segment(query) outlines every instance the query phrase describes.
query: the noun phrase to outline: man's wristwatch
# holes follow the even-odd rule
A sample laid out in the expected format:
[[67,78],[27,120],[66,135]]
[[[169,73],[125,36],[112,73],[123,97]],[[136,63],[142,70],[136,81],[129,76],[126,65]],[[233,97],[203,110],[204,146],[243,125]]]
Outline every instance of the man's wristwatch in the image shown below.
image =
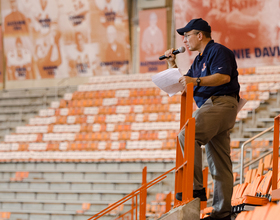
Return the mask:
[[201,80],[199,76],[196,80],[197,84],[197,87],[201,86],[200,85]]

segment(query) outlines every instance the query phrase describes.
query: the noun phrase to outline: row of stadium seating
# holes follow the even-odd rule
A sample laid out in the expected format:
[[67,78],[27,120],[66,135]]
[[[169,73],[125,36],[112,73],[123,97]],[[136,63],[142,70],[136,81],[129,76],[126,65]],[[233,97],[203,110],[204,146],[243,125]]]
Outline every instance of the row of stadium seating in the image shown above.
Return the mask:
[[[175,149],[176,138],[179,126],[180,98],[179,94],[172,97],[169,97],[151,82],[151,78],[152,74],[136,74],[125,76],[115,76],[109,77],[103,76],[90,78],[89,83],[79,86],[77,91],[65,94],[63,99],[59,101],[53,101],[50,108],[40,110],[38,116],[30,119],[28,125],[17,127],[15,133],[6,135],[4,141],[0,146],[0,151],[46,151],[50,152],[61,151],[102,151],[106,150],[121,151],[144,149],[150,150],[155,149],[167,150],[168,149]],[[251,110],[259,107],[261,100],[254,100],[248,102],[241,113],[247,113]],[[133,103],[131,100],[145,100],[146,102]],[[93,105],[92,100],[98,100],[99,106]],[[145,103],[149,100],[155,100],[157,104]],[[10,158],[12,154],[7,154],[4,158]],[[65,155],[61,154],[58,158],[65,158]],[[81,107],[85,102],[87,107]],[[113,90],[110,86],[114,83]],[[92,106],[87,105],[90,101]],[[122,103],[119,100],[127,101]]]
[[[174,162],[146,162],[142,161],[134,162],[111,162],[101,163],[103,161],[87,163],[64,161],[67,163],[45,162],[35,162],[29,163],[16,161],[18,162],[1,163],[0,197],[1,195],[0,208],[0,212],[4,212],[12,219],[27,219],[31,220],[40,219],[45,219],[62,220],[73,219],[78,220],[87,219],[112,203],[120,199],[133,190],[141,186],[142,180],[142,168],[147,165],[147,180],[153,179],[172,167],[174,167]],[[160,190],[169,191],[175,187],[171,184],[174,178],[174,174],[168,174],[167,179],[163,181],[160,187],[153,187],[153,190],[147,193],[151,196],[150,201]],[[102,219],[109,220],[118,215],[117,209]],[[125,212],[131,207],[131,203],[127,202],[119,211]]]
[[[267,208],[274,206],[274,202],[278,201],[279,199],[273,200],[271,195],[272,193],[272,155],[270,154],[263,159],[259,161],[258,168],[252,169],[247,170],[244,183],[235,185],[233,190],[232,201],[232,212],[237,214],[236,220],[251,220],[256,219],[265,220],[272,219],[266,217],[267,213],[261,217],[260,216],[254,218],[250,216],[254,213],[259,212],[259,208],[261,210],[269,209]],[[203,215],[207,215],[212,211],[212,207],[210,206],[205,209],[202,212]],[[277,189],[280,189],[280,171],[278,174]],[[279,159],[278,168],[280,168],[280,157]],[[249,211],[253,213],[248,214]],[[244,217],[248,215],[248,217]]]

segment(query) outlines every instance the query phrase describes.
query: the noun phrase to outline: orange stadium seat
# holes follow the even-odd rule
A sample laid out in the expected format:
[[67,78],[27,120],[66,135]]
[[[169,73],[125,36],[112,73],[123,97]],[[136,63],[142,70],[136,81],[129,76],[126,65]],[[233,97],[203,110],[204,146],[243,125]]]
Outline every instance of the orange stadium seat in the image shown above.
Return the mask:
[[115,97],[115,91],[113,90],[106,90],[104,95],[105,95],[106,98],[111,98]]
[[248,85],[246,89],[248,93],[249,92],[258,91],[258,89],[259,85],[257,84],[251,84],[249,85]]
[[253,212],[251,219],[265,220],[267,214],[268,214],[270,207],[270,205],[266,205],[261,207],[256,207]]
[[148,113],[157,112],[156,109],[156,105],[144,105],[143,107],[143,111],[142,112],[144,113]]
[[108,110],[108,108],[104,106],[100,106],[99,109],[98,113],[101,114],[107,114]]
[[67,105],[67,101],[63,99],[62,100],[61,98],[59,107],[61,108],[65,108]]
[[79,91],[77,97],[77,99],[82,100],[85,98],[85,92],[83,91]]
[[176,104],[181,102],[181,96],[177,95],[175,95],[173,96],[168,98],[168,103],[171,104]]
[[82,214],[90,209],[91,204],[89,203],[82,203],[82,209],[81,210],[77,210],[76,213],[81,214]]
[[251,183],[253,171],[253,169],[251,169],[246,172],[245,181],[243,182],[247,183]]
[[135,115],[134,114],[130,114],[125,116],[126,118],[125,117],[125,122],[134,122],[135,120]]
[[238,215],[235,220],[249,220],[247,217],[247,216],[249,212],[248,211],[244,211],[239,214]]
[[270,171],[264,176],[258,176],[252,183],[248,185],[246,190],[244,191],[242,199],[241,199],[234,204],[234,206],[233,210],[241,211],[244,207],[244,205],[248,205],[259,206],[265,205],[269,202],[267,194],[269,191],[271,184],[272,172]]
[[106,117],[106,115],[100,115],[96,116],[96,117],[94,122],[97,123],[105,123]]
[[230,144],[231,148],[239,148],[240,146],[240,141],[231,141]]
[[11,213],[12,212],[0,212],[1,219],[5,220],[10,219]]
[[90,144],[89,142],[88,149],[88,150],[93,151],[97,150],[98,145],[96,144],[98,143],[92,142]]
[[130,91],[129,95],[130,97],[134,97],[138,96],[138,92],[137,89],[132,89],[128,90]]
[[81,141],[85,140],[85,133],[77,133],[75,139],[75,141]]
[[29,172],[21,172],[17,171],[15,174],[15,177],[10,178],[10,181],[21,181],[26,178],[28,178],[29,174]]
[[57,116],[57,120],[56,124],[66,124],[67,120],[67,116]]
[[86,91],[84,97],[85,99],[89,99],[90,100],[94,98],[95,96],[95,92],[93,91]]
[[265,196],[267,195],[271,185],[272,177],[272,171],[268,171],[264,176],[264,178],[260,184],[256,192],[257,195],[260,196]]
[[275,205],[271,204],[270,206],[271,206],[268,212],[267,213],[266,218],[265,216],[264,220],[278,220],[279,218],[280,209],[280,205],[278,204],[279,205]]
[[84,124],[82,124],[81,127],[80,132],[88,132],[89,127],[91,127],[92,130],[92,125]]
[[84,106],[85,107],[89,107],[93,106],[94,101],[92,100],[94,99],[85,99]]
[[268,170],[272,168],[272,163],[271,165],[272,161],[272,154],[267,155],[264,159],[264,170]]
[[232,198],[232,203],[231,201],[232,206],[234,206],[238,205],[240,198],[242,198],[244,192],[248,184],[246,181],[245,183],[236,185],[234,188]]
[[262,176],[264,171],[264,162],[263,164],[262,160],[260,160],[259,163],[257,170],[256,176],[257,175],[258,176]]

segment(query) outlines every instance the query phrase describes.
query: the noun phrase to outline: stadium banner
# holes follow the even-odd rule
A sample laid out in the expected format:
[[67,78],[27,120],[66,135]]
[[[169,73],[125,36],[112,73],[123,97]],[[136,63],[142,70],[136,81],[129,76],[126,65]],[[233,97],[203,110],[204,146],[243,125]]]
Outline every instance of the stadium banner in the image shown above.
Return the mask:
[[[1,41],[0,46],[0,84],[4,85],[3,84],[4,79],[3,72],[3,48],[2,41],[3,43],[2,38],[2,25],[0,25],[0,43]],[[2,89],[2,86],[1,87]]]
[[6,70],[7,80],[21,80],[55,78],[78,77],[88,77],[98,75],[128,74],[130,62],[129,31],[127,5],[127,0],[1,0],[1,9],[3,25],[3,30],[4,52],[6,63]]
[[[183,27],[193,18],[203,18],[209,23],[212,29],[212,39],[216,42],[220,43],[228,47],[234,52],[239,68],[243,68],[259,66],[279,65],[280,57],[280,22],[280,5],[278,0],[263,1],[255,0],[244,0],[240,1],[236,0],[216,0],[212,1],[196,0],[174,0],[175,22],[176,29]],[[188,70],[197,52],[191,52],[186,48],[187,52],[177,56],[179,67],[186,71]],[[184,46],[182,36],[176,34],[176,47]]]
[[167,37],[167,23],[166,8],[159,9],[155,9],[145,10],[139,12],[140,41],[139,48],[140,46],[140,73],[155,72],[163,71],[166,67],[166,63],[164,60],[160,61],[159,56],[163,55],[167,48],[167,41],[166,43]]

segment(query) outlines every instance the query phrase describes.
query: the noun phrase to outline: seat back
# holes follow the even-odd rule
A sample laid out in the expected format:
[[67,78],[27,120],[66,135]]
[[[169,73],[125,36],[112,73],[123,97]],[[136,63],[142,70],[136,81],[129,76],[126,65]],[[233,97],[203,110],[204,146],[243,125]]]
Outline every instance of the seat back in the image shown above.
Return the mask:
[[250,191],[248,195],[253,196],[255,196],[257,191],[257,189],[260,183],[264,177],[262,176],[258,176],[252,181],[251,185],[252,183]]
[[272,182],[272,171],[268,171],[264,176],[263,180],[262,180],[257,189],[257,193],[260,195],[266,195],[268,192]]

